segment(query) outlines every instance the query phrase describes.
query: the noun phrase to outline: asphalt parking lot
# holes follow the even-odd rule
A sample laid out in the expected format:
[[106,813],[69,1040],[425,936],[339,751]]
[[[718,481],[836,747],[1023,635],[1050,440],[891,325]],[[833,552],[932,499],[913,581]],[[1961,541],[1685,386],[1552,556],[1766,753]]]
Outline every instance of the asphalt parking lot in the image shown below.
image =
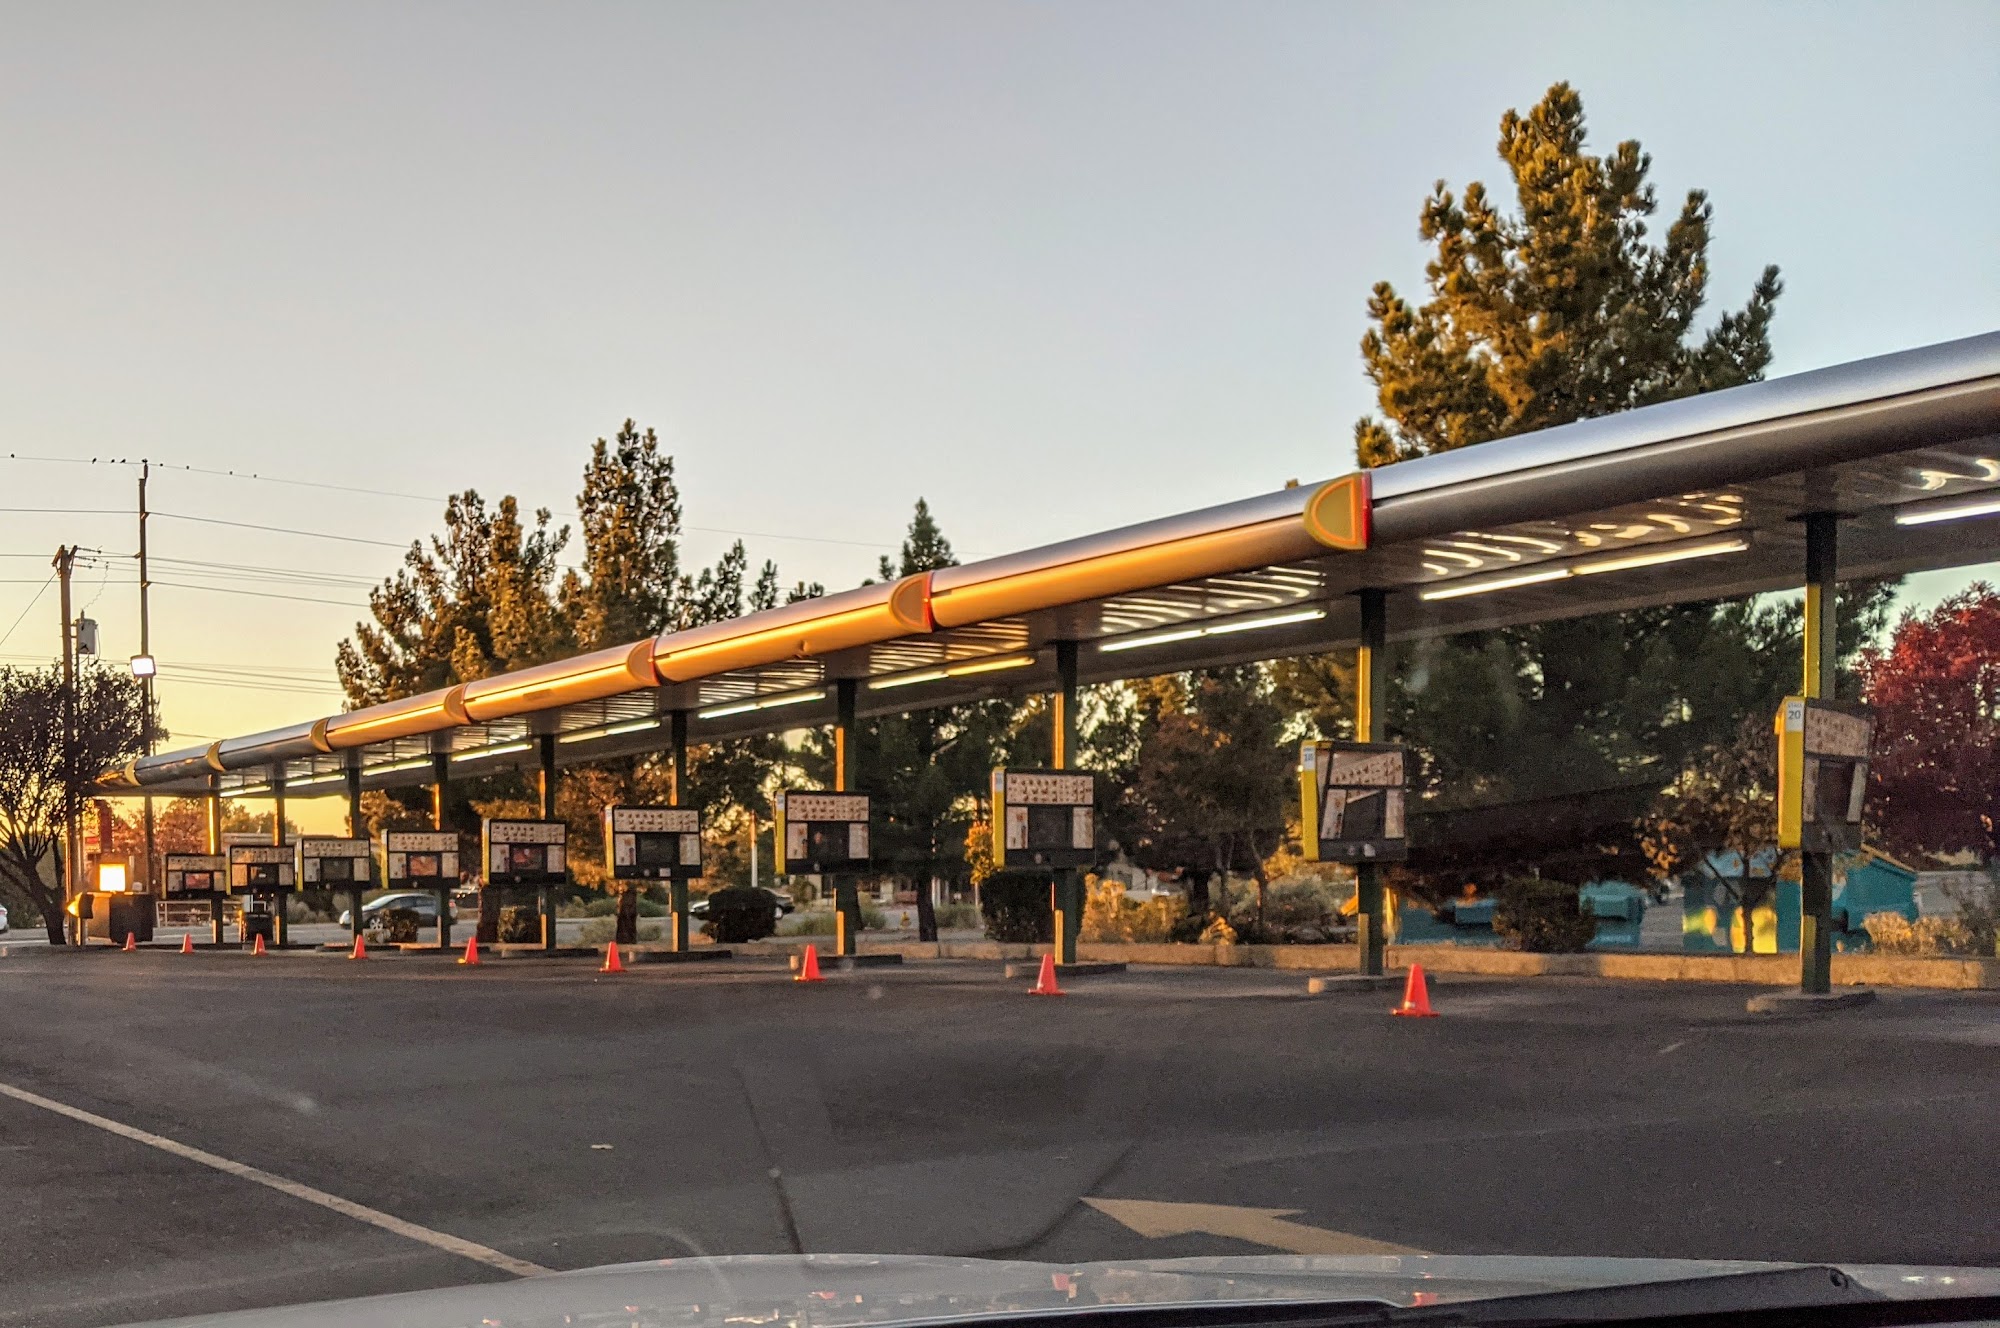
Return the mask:
[[0,960],[0,1232],[0,1323],[91,1324],[502,1278],[520,1271],[699,1253],[815,1251],[993,1254],[1057,1260],[1402,1247],[1432,1251],[2000,1264],[2000,999],[1981,994],[1889,993],[1871,1009],[1793,1021],[1745,1015],[1743,988],[1573,981],[1447,981],[1435,1020],[1390,1019],[1382,994],[1307,998],[1302,975],[1174,969],[1075,981],[1066,1000],[1030,999],[994,965],[921,963],[796,986],[772,960],[644,968],[604,978],[586,960],[503,960],[469,971],[433,955],[351,962],[318,954],[64,953],[25,947]]

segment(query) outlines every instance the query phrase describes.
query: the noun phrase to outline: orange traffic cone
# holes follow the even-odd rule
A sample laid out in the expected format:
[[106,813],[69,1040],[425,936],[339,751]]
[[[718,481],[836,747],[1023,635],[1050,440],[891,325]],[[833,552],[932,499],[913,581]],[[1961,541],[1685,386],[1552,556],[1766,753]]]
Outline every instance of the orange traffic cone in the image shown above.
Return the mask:
[[626,972],[620,958],[617,942],[614,939],[608,943],[604,961],[600,969],[600,973],[611,974]]
[[799,972],[795,975],[794,982],[820,982],[825,980],[821,974],[816,944],[809,944],[803,954]]
[[349,960],[365,960],[367,956],[364,938],[361,933],[355,933],[353,946],[349,956]]
[[182,954],[192,954],[195,952],[191,932],[183,935],[183,942],[179,952]]
[[1062,996],[1066,995],[1058,985],[1055,961],[1052,954],[1044,954],[1037,981],[1030,994],[1041,996]]
[[136,951],[137,947],[136,940],[136,933],[128,932],[123,946],[121,947],[123,951],[130,952]]
[[254,934],[252,952],[253,956],[262,956],[266,954],[266,949],[264,940],[261,932]]
[[470,966],[477,966],[481,964],[477,946],[476,933],[468,938],[464,953],[457,962],[461,965]]
[[1406,983],[1406,989],[1402,1004],[1391,1011],[1392,1015],[1415,1017],[1437,1017],[1437,1012],[1431,1008],[1425,976],[1420,964],[1412,964]]

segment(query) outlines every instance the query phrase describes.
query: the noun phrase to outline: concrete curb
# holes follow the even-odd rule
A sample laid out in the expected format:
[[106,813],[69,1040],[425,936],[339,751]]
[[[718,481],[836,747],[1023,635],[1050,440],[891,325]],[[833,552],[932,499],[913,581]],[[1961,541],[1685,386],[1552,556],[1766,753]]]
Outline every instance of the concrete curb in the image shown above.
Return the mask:
[[1307,993],[1313,995],[1328,995],[1358,993],[1392,992],[1406,985],[1406,978],[1389,974],[1379,975],[1364,975],[1357,973],[1340,973],[1314,976],[1307,980]]
[[1780,1015],[1812,1014],[1866,1006],[1875,1002],[1877,994],[1870,988],[1857,988],[1852,990],[1823,993],[1809,993],[1798,991],[1765,992],[1752,997],[1745,1003],[1749,1013]]
[[[1079,962],[1055,965],[1058,978],[1096,976],[1127,972],[1128,966],[1125,962],[1107,961]],[[1040,960],[1007,962],[1002,975],[1008,979],[1038,978],[1040,974]]]
[[[1449,973],[1503,977],[1551,976],[1796,987],[1801,979],[1798,955],[1713,955],[1657,953],[1536,954],[1491,948],[1444,945],[1389,946],[1385,964],[1400,971],[1418,962],[1431,974]],[[1244,967],[1324,975],[1355,955],[1352,945],[1250,946],[1084,943],[1078,946],[1079,960],[1167,966]],[[1939,958],[1837,953],[1833,958],[1832,981],[1837,986],[1958,990],[2000,990],[2000,958]],[[1047,945],[969,941],[864,943],[864,953],[897,953],[909,958],[1038,962]],[[753,953],[769,945],[771,953],[784,954],[804,945],[803,942],[759,942],[739,949]]]

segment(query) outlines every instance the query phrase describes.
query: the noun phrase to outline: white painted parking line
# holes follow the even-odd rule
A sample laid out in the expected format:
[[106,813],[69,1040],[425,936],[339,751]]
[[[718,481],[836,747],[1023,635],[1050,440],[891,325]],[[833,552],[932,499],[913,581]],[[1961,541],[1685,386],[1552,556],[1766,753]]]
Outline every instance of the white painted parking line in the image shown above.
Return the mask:
[[423,1226],[247,1164],[238,1162],[49,1098],[0,1081],[0,1095],[31,1105],[313,1204],[411,1240],[521,1277],[545,1274],[552,1270],[483,1245]]

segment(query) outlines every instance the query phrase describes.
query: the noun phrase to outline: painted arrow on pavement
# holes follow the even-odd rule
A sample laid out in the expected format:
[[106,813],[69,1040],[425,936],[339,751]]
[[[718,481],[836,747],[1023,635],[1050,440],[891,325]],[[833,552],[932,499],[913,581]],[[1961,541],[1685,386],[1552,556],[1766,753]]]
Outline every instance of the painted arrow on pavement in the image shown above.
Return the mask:
[[1153,1239],[1190,1234],[1216,1235],[1300,1255],[1420,1255],[1427,1251],[1288,1221],[1302,1210],[1274,1209],[1213,1204],[1083,1197],[1083,1202],[1142,1236]]

